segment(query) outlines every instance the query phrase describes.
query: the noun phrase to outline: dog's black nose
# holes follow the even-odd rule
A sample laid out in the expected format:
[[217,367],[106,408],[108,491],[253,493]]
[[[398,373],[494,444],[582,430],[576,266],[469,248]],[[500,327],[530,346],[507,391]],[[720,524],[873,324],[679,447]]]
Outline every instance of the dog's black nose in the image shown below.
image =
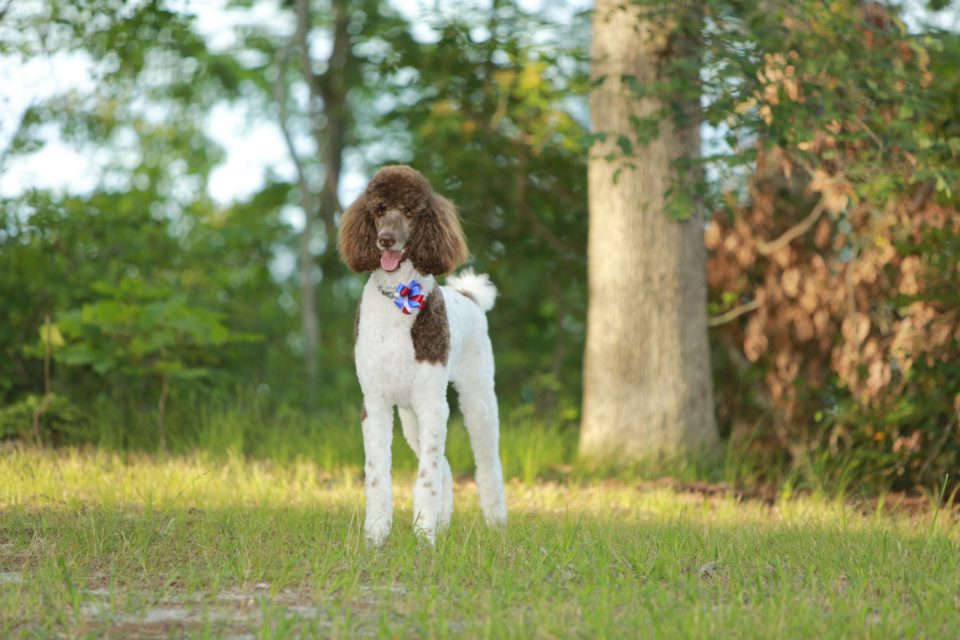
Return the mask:
[[380,246],[384,248],[388,248],[392,247],[396,243],[396,239],[394,235],[390,233],[381,233],[378,237],[378,242]]

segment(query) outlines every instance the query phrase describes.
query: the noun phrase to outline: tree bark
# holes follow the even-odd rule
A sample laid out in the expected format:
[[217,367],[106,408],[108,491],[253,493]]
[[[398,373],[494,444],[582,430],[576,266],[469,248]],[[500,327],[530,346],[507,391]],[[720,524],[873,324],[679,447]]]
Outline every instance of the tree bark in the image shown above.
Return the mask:
[[301,329],[303,338],[305,399],[310,407],[316,389],[318,356],[319,324],[316,308],[316,287],[313,275],[314,263],[310,248],[314,232],[313,216],[316,208],[303,161],[296,150],[289,124],[287,81],[285,77],[285,72],[291,46],[280,50],[277,61],[278,72],[274,88],[274,92],[279,112],[279,126],[289,153],[297,172],[297,181],[301,204],[304,214],[304,226],[300,233],[298,247],[298,272],[300,279],[300,295]]
[[[695,101],[686,104],[686,122],[681,126],[668,119],[661,123],[659,136],[642,146],[636,140],[629,118],[649,118],[663,105],[656,98],[632,96],[622,77],[633,76],[641,83],[655,82],[677,43],[670,27],[678,22],[655,23],[644,18],[636,5],[623,5],[617,0],[596,0],[592,41],[593,75],[600,84],[591,95],[592,130],[608,135],[591,150],[588,171],[589,206],[588,273],[589,298],[580,455],[595,459],[646,460],[697,452],[714,444],[718,438],[714,416],[709,347],[707,333],[705,254],[702,219],[698,212],[684,222],[673,221],[665,213],[665,193],[675,178],[674,160],[699,156],[699,121]],[[625,157],[617,136],[627,136],[633,143],[635,157]],[[690,10],[682,1],[677,11]]]
[[158,401],[158,409],[157,416],[158,432],[160,449],[165,452],[167,451],[165,420],[165,411],[167,399],[169,394],[170,382],[170,376],[168,372],[161,374],[161,392]]
[[336,255],[332,249],[336,240],[335,216],[341,209],[338,192],[347,131],[349,124],[349,112],[347,108],[347,71],[351,54],[351,42],[348,30],[349,18],[347,0],[333,0],[332,5],[334,20],[333,46],[329,57],[326,71],[319,79],[319,89],[323,102],[326,119],[326,137],[322,155],[324,160],[325,174],[320,204],[327,234],[328,253]]
[[349,13],[348,0],[332,0],[331,5],[333,13],[333,45],[324,73],[318,74],[313,71],[313,62],[309,54],[309,32],[312,22],[309,0],[296,0],[298,26],[296,36],[299,45],[301,70],[306,80],[309,91],[309,114],[311,122],[311,131],[324,166],[325,176],[321,191],[319,217],[323,222],[327,237],[328,248],[335,244],[336,233],[335,216],[340,208],[338,189],[349,119],[349,113],[346,102],[347,90],[347,70],[350,63],[352,45],[349,32]]
[[[316,221],[320,222],[325,233],[325,249],[319,260],[324,281],[329,283],[338,265],[335,249],[336,228],[335,217],[340,209],[338,192],[349,117],[346,101],[347,89],[347,70],[351,54],[351,43],[348,28],[349,21],[348,0],[333,0],[332,5],[334,16],[333,47],[323,74],[314,73],[310,50],[310,31],[312,27],[310,0],[295,0],[296,27],[291,48],[297,49],[301,72],[309,89],[308,112],[311,132],[324,167],[324,178],[319,197],[315,198],[307,177],[303,160],[299,158],[286,124],[286,88],[281,74],[278,80],[278,102],[280,106],[281,124],[289,151],[298,171],[298,185],[305,216],[304,228],[300,238],[298,267],[301,278],[301,320],[304,343],[306,397],[308,406],[312,406],[318,380],[321,336],[317,304],[317,284],[314,277],[316,262],[310,250]],[[285,62],[286,54],[280,58]]]
[[[332,286],[338,276],[344,273],[344,268],[335,249],[336,243],[336,216],[342,211],[338,193],[343,161],[351,119],[347,101],[347,91],[353,74],[351,65],[355,62],[352,52],[352,40],[348,30],[351,12],[347,0],[332,0],[331,7],[333,14],[333,44],[324,73],[316,77],[313,85],[322,99],[325,122],[315,121],[313,129],[319,146],[324,167],[324,179],[320,195],[319,210],[325,232],[325,250],[320,259],[321,280],[319,284],[320,301],[330,299]],[[335,353],[340,336],[339,332],[327,331],[321,343],[322,353]],[[319,135],[321,125],[325,135]]]

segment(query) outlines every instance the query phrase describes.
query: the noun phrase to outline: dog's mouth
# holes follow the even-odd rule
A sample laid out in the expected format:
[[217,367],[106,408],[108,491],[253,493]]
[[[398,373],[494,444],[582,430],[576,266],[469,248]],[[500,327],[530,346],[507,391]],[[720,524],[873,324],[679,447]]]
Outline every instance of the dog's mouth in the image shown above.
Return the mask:
[[397,270],[402,262],[407,256],[409,252],[409,245],[403,249],[399,251],[383,248],[381,252],[380,264],[382,269],[387,272],[392,272]]

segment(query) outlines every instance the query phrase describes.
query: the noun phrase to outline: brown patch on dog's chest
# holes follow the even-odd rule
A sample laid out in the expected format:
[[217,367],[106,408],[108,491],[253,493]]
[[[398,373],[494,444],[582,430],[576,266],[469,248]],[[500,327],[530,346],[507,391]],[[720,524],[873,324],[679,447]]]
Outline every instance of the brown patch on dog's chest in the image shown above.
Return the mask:
[[447,365],[450,346],[450,334],[444,299],[440,287],[436,286],[426,299],[423,307],[418,314],[411,329],[411,335],[415,353],[415,357],[418,362],[426,362]]

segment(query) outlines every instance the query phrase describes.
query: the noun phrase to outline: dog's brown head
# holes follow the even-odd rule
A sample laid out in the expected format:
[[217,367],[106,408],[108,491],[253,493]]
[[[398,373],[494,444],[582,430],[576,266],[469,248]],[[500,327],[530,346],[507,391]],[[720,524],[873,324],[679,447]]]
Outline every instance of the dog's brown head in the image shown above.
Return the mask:
[[395,271],[405,259],[409,259],[420,274],[440,275],[450,272],[467,258],[468,252],[456,209],[450,201],[434,192],[429,184],[418,171],[406,166],[399,165],[382,168],[373,178],[364,192],[343,214],[339,237],[339,250],[342,258],[351,270],[358,272],[372,271],[381,268],[388,272]]

